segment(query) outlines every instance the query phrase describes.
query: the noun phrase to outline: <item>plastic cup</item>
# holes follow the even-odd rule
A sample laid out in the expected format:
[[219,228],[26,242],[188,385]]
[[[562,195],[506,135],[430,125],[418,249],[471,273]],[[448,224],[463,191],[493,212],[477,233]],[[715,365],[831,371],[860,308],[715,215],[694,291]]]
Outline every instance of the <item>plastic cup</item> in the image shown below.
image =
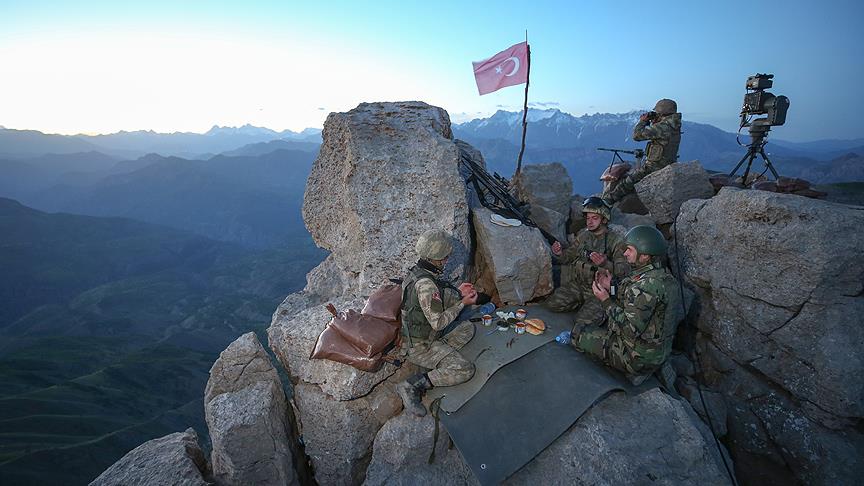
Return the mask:
[[493,320],[492,316],[488,314],[483,314],[482,319],[483,326],[488,327],[492,325]]
[[524,319],[527,315],[527,312],[523,309],[518,309],[515,313],[515,315],[516,319],[520,320]]

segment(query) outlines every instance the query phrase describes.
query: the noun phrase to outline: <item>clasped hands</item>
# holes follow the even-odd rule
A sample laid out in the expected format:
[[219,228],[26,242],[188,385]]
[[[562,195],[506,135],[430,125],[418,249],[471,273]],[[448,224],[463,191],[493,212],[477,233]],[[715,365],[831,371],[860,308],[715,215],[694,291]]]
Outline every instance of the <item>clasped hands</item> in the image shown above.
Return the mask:
[[458,286],[461,296],[461,302],[465,305],[471,305],[475,304],[477,300],[478,294],[472,283],[464,282]]

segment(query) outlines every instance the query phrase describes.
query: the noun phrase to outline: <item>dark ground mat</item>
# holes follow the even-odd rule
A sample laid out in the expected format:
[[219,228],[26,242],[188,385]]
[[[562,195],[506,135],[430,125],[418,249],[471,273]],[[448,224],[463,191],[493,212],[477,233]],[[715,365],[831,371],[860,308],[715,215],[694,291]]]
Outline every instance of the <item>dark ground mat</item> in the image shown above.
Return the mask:
[[467,464],[471,467],[476,478],[484,485],[498,484],[530,461],[575,423],[577,419],[595,403],[617,389],[637,393],[658,386],[653,377],[638,387],[631,386],[622,375],[610,370],[571,348],[553,341],[544,345],[498,370],[474,396],[455,413],[440,412],[440,419]]
[[[517,335],[513,329],[506,331],[498,331],[496,325],[485,327],[475,322],[475,334],[471,341],[460,350],[460,354],[475,364],[475,375],[468,381],[460,385],[434,388],[427,393],[427,400],[431,401],[440,398],[440,406],[443,411],[454,412],[458,410],[483,388],[489,378],[495,374],[500,368],[518,359],[551,341],[563,330],[571,330],[575,313],[555,313],[542,306],[524,306],[527,311],[527,318],[541,318],[547,326],[545,333],[538,335],[526,334]],[[518,306],[511,306],[498,310],[507,311],[514,311]]]

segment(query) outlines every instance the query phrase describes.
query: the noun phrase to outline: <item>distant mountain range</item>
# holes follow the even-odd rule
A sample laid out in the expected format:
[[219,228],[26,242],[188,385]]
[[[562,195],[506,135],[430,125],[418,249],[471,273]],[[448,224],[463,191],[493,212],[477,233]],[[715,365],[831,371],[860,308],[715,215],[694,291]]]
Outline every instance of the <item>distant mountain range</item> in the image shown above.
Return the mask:
[[[601,190],[599,176],[612,159],[612,153],[596,151],[598,147],[627,149],[644,148],[645,143],[634,142],[631,138],[632,129],[641,111],[618,114],[596,114],[577,117],[556,109],[542,110],[529,109],[526,149],[523,159],[525,164],[555,162],[561,162],[574,180],[574,190],[584,195]],[[802,143],[786,142],[774,139],[772,131],[766,149],[772,162],[781,174],[798,177],[810,177],[813,183],[822,183],[864,180],[864,165],[858,155],[864,155],[864,139],[848,140],[830,140]],[[508,177],[514,172],[519,151],[522,113],[499,111],[490,117],[453,125],[454,136],[470,143],[481,150],[490,168]],[[710,125],[685,121],[683,122],[679,161],[700,160],[706,168],[729,172],[746,153],[746,147],[738,144],[736,134],[723,131]],[[764,169],[760,158],[752,165],[756,171]],[[750,143],[746,130],[740,137],[741,144]],[[776,132],[782,133],[782,127],[776,127]]]
[[175,156],[193,159],[204,159],[223,152],[234,150],[246,145],[277,140],[301,143],[290,148],[304,150],[311,144],[321,144],[321,130],[308,128],[298,133],[286,130],[280,132],[248,125],[240,127],[213,127],[204,134],[180,132],[166,134],[149,131],[120,132],[104,135],[77,135],[71,136],[44,134],[33,130],[0,129],[0,158],[11,159],[36,157],[46,154],[66,154],[96,151],[118,158],[133,159],[149,153],[157,153],[164,156]]
[[[67,137],[30,131],[0,129],[0,172],[7,180],[0,180],[0,196],[14,197],[42,210],[63,210],[98,215],[127,216],[195,231],[201,234],[264,247],[274,241],[243,229],[216,224],[189,212],[169,216],[168,201],[193,200],[190,208],[211,203],[214,211],[228,203],[214,199],[217,193],[229,193],[242,186],[247,195],[225,198],[238,204],[261,191],[260,200],[268,199],[268,187],[286,196],[288,191],[301,192],[304,178],[320,144],[321,130],[309,128],[298,133],[244,125],[240,127],[214,127],[204,134],[184,133],[161,134],[150,131],[122,132],[108,135]],[[616,114],[571,115],[556,109],[540,110],[530,109],[525,164],[561,162],[574,180],[574,191],[584,195],[601,189],[598,177],[613,158],[611,153],[597,151],[597,147],[631,149],[645,146],[631,140],[631,131],[641,111]],[[783,130],[779,126],[770,135],[766,151],[780,174],[806,178],[815,184],[864,180],[864,139],[819,141],[798,143],[773,138]],[[521,136],[521,112],[498,111],[490,117],[452,125],[454,135],[480,148],[490,168],[508,177],[514,172]],[[700,160],[707,169],[729,172],[745,154],[749,136],[726,132],[710,125],[684,120],[679,160]],[[284,167],[301,167],[300,173],[266,172],[278,168],[280,164],[235,160],[245,167],[232,174],[213,174],[211,164],[191,164],[192,160],[213,160],[216,153],[224,157],[274,158],[278,150],[288,159],[303,161],[287,163]],[[159,193],[165,201],[155,204],[144,198],[133,203],[117,201],[126,190],[132,196],[139,187],[148,194],[157,182],[174,180],[172,194]],[[274,187],[269,181],[292,177],[298,180],[292,187]],[[199,173],[206,179],[184,188],[179,180],[190,181],[191,173]],[[158,161],[160,156],[168,161],[144,171],[122,178]],[[758,158],[752,169],[760,171],[765,167]],[[195,197],[199,192],[209,192],[210,196]],[[91,188],[97,189],[91,196],[84,195]],[[200,222],[193,228],[192,218]]]
[[[207,160],[193,160],[150,154],[137,159],[120,161],[97,152],[62,155],[45,155],[32,159],[0,160],[0,196],[13,198],[40,210],[98,216],[126,217],[185,230],[218,240],[233,242],[252,248],[266,248],[281,245],[298,234],[307,236],[300,214],[306,179],[316,156],[317,145],[305,150],[277,148],[259,155],[215,156]],[[233,153],[258,153],[254,145],[239,149]],[[270,141],[280,147],[309,142]]]

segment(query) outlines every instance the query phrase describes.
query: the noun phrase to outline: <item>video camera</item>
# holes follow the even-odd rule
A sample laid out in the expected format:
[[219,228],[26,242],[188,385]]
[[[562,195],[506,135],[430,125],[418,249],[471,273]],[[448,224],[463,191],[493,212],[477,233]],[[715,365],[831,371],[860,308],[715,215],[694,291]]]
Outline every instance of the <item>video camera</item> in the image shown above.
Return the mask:
[[[748,127],[764,127],[784,125],[790,100],[784,95],[776,96],[766,90],[773,86],[773,74],[758,74],[749,76],[745,86],[747,91],[745,95],[741,113],[741,128]],[[749,117],[763,114],[768,116],[751,121]]]

